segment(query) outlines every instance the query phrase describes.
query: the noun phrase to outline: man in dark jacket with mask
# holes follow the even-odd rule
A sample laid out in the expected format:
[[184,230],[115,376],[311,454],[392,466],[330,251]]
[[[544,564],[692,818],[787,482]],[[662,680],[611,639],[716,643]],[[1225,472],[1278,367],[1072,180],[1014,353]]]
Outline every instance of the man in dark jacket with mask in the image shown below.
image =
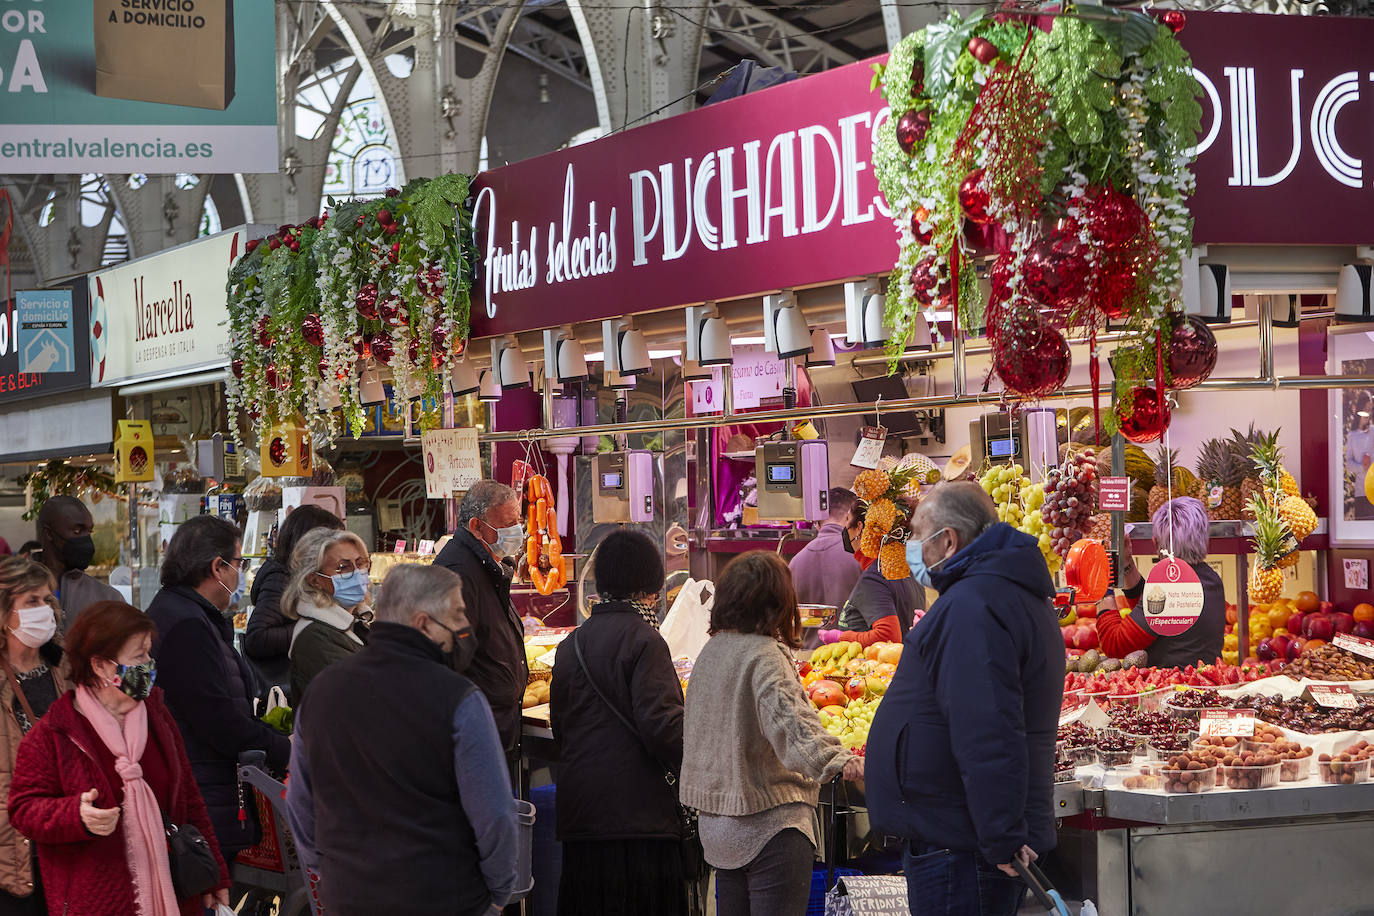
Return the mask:
[[375,602],[376,620],[366,647],[317,675],[296,714],[287,799],[288,818],[302,861],[312,875],[324,911],[337,916],[477,916],[499,913],[517,887],[516,811],[504,757],[490,709],[483,695],[463,673],[473,656],[475,637],[464,612],[462,583],[452,572],[437,567],[401,566],[388,573]]
[[114,588],[91,577],[84,572],[94,557],[95,549],[92,537],[93,525],[92,515],[82,502],[74,497],[62,495],[51,497],[42,504],[36,523],[36,534],[42,548],[37,558],[52,571],[57,584],[57,596],[62,607],[61,626],[64,634],[82,610],[94,603],[105,600],[124,601],[123,597]]
[[523,625],[510,600],[510,587],[516,559],[526,543],[520,516],[520,499],[512,488],[493,480],[480,480],[469,489],[459,505],[459,527],[433,563],[457,573],[462,581],[464,605],[477,642],[477,652],[465,674],[486,696],[507,754],[513,761],[518,755],[523,693],[528,681],[528,667],[524,650]]
[[1063,648],[1052,603],[1054,586],[1034,538],[997,521],[994,503],[976,483],[960,482],[938,485],[917,509],[906,551],[916,580],[939,591],[939,600],[905,637],[902,660],[872,724],[867,751],[867,790],[874,829],[909,840],[904,859],[912,914],[1014,914],[1027,888],[1016,876],[1013,859],[1026,863],[1055,847],[1052,780],[1057,725],[1062,696]]

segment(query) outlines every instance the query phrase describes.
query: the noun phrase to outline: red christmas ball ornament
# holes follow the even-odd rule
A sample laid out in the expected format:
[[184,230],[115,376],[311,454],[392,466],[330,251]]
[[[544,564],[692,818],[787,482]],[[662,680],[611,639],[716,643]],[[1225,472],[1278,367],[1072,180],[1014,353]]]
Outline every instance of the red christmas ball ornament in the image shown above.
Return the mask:
[[389,260],[394,264],[398,262],[400,249],[401,246],[399,242],[393,242],[390,248],[389,255]]
[[1124,438],[1136,444],[1146,444],[1160,439],[1170,423],[1171,415],[1167,402],[1162,402],[1155,387],[1137,386],[1130,391],[1127,396],[1119,401],[1115,409],[1119,429]]
[[923,245],[929,244],[933,238],[934,230],[933,224],[923,229],[921,224],[928,224],[930,213],[925,207],[918,206],[913,213],[911,220],[911,228],[912,234],[916,241]]
[[1134,198],[1111,187],[1091,190],[1082,208],[1083,220],[1091,235],[1106,249],[1116,249],[1127,245],[1148,229],[1148,218]]
[[359,215],[356,219],[355,224],[357,228],[362,228],[365,222],[365,218],[363,215]]
[[267,240],[269,251],[274,251],[281,247],[282,242],[280,238],[274,235],[269,237]]
[[961,183],[958,193],[959,203],[966,217],[973,222],[981,224],[989,222],[991,218],[987,210],[991,198],[983,183],[986,171],[980,167],[970,172]]
[[996,329],[993,344],[993,368],[1008,390],[1023,397],[1041,397],[1061,388],[1067,379],[1071,365],[1071,353],[1066,339],[1032,307],[1019,307],[1006,313]]
[[298,238],[292,237],[286,244],[289,250],[294,253],[299,252],[300,244]]
[[279,379],[278,371],[274,363],[269,363],[264,370],[264,381],[269,388],[277,388]]
[[390,296],[385,299],[380,300],[377,305],[378,319],[385,323],[395,326],[400,325],[399,316],[402,306],[398,297]]
[[440,298],[446,286],[446,282],[443,270],[438,266],[432,264],[422,271],[417,273],[416,278],[417,287],[425,297],[433,299]]
[[1092,293],[1093,303],[1108,319],[1119,320],[1129,315],[1138,287],[1138,263],[1134,256],[1123,256],[1118,252],[1105,252],[1100,262]]
[[931,302],[938,283],[938,265],[935,258],[931,256],[927,256],[917,263],[911,273],[911,284],[916,300],[928,306]]
[[980,36],[975,36],[968,41],[967,49],[970,54],[982,64],[989,64],[999,56],[999,49],[990,41]]
[[1085,247],[1075,234],[1068,233],[1057,233],[1037,243],[1027,255],[1023,268],[1024,289],[1030,297],[1046,307],[1068,312],[1081,302],[1089,290],[1089,272]]
[[1160,16],[1160,21],[1176,35],[1183,30],[1186,24],[1186,16],[1183,11],[1175,9],[1171,9],[1163,12]]
[[389,198],[394,198],[400,196],[400,189],[392,187],[386,189],[385,196]]
[[389,237],[393,236],[398,233],[401,227],[399,223],[392,222],[384,227],[384,234]]
[[419,338],[413,336],[409,342],[407,349],[407,354],[410,361],[413,365],[420,365],[421,351]]
[[389,364],[394,355],[394,347],[391,338],[383,331],[372,337],[369,344],[372,357],[383,364]]
[[912,84],[911,96],[916,99],[924,94],[924,82],[925,72],[923,60],[916,60],[913,65],[911,74]]
[[895,127],[896,138],[899,146],[906,154],[911,155],[919,144],[923,142],[931,125],[931,118],[928,110],[910,110],[901,115]]
[[250,239],[245,244],[245,254],[250,254],[261,244],[261,239]]
[[353,340],[352,344],[356,354],[360,357],[365,357],[371,354],[367,338],[362,335],[356,335]]
[[269,447],[269,457],[272,463],[277,466],[284,464],[287,458],[287,448],[285,443],[281,437],[274,437],[271,441]]
[[324,343],[324,333],[320,316],[311,312],[302,319],[301,330],[302,338],[308,343],[317,347],[322,347]]
[[256,321],[254,326],[256,335],[259,345],[265,349],[269,349],[274,345],[274,341],[270,333],[268,325],[269,321],[268,316],[261,316]]
[[322,356],[318,361],[317,366],[317,372],[321,380],[327,380],[330,376],[330,365],[328,359]]
[[1179,315],[1174,317],[1170,333],[1165,342],[1170,378],[1169,389],[1176,390],[1192,388],[1210,376],[1215,367],[1218,355],[1218,346],[1215,336],[1208,326],[1200,317],[1193,315]]
[[355,300],[355,308],[362,317],[369,320],[376,320],[378,316],[378,308],[377,304],[378,288],[375,283],[367,283],[360,288]]
[[447,350],[449,333],[448,328],[442,325],[436,325],[431,332],[431,348],[436,354]]
[[236,358],[231,361],[231,370],[236,379],[242,379],[244,368],[244,361],[240,358]]

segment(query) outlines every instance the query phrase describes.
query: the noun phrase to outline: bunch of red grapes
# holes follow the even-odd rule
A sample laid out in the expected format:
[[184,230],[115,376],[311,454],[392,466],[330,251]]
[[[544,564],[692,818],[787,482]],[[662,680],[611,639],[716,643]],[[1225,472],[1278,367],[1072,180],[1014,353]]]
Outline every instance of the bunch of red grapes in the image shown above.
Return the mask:
[[1045,496],[1041,511],[1054,551],[1062,557],[1066,557],[1072,545],[1087,534],[1091,526],[1091,518],[1095,510],[1094,484],[1096,477],[1095,453],[1088,449],[1063,466],[1049,470],[1045,484]]

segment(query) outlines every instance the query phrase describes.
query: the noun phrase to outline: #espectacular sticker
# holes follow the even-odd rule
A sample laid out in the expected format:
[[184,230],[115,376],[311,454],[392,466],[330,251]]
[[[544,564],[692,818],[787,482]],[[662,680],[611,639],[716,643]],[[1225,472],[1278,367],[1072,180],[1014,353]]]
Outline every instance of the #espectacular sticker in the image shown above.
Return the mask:
[[1146,623],[1154,633],[1160,636],[1172,636],[1180,634],[1191,628],[1201,615],[1203,607],[1203,588],[1195,572],[1187,564],[1172,558],[1167,558],[1154,566],[1147,577],[1143,597]]

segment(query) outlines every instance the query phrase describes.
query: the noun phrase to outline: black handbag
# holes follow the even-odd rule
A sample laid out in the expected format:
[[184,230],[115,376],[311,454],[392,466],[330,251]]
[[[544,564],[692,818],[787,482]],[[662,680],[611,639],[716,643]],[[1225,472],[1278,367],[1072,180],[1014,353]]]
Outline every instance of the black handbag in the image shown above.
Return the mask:
[[[698,816],[695,809],[678,803],[682,837],[680,843],[681,857],[685,877],[695,880],[706,876],[707,868],[698,830]],[[639,739],[639,733],[627,716],[622,713],[598,687],[587,666],[575,631],[571,639],[582,671],[593,691],[629,731]],[[677,778],[672,770],[655,757],[663,771],[666,784],[676,793]]]
[[220,883],[220,867],[206,839],[196,827],[189,823],[178,826],[164,821],[168,845],[168,862],[175,895],[178,900],[193,899],[210,892]]

